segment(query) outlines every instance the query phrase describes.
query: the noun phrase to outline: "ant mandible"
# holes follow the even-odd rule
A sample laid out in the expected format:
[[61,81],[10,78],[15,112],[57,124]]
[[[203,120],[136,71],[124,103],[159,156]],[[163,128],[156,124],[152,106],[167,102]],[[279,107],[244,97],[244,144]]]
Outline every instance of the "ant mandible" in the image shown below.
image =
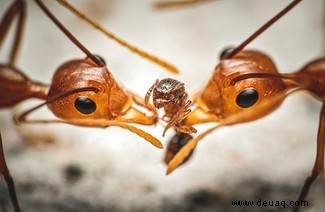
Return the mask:
[[[0,108],[5,108],[14,106],[24,100],[34,98],[45,100],[45,102],[26,111],[15,117],[16,122],[21,123],[63,123],[81,126],[92,127],[106,127],[113,126],[120,127],[134,133],[143,138],[158,148],[163,148],[161,142],[150,134],[136,127],[128,124],[154,125],[157,121],[157,114],[156,109],[152,104],[145,105],[143,99],[132,92],[125,89],[117,82],[107,68],[103,59],[93,54],[76,39],[61,23],[40,0],[34,0],[43,11],[57,26],[79,49],[85,53],[87,57],[84,59],[76,59],[68,61],[61,65],[56,71],[54,75],[50,86],[45,84],[30,80],[26,75],[15,66],[15,62],[21,41],[26,12],[26,2],[23,0],[15,0],[5,13],[0,23],[0,44],[2,44],[15,18],[17,17],[17,24],[14,33],[13,41],[8,62],[0,64]],[[178,72],[175,67],[131,45],[120,39],[97,24],[93,22],[74,8],[64,0],[57,0],[71,11],[125,47],[174,73]],[[12,202],[16,211],[20,210],[13,182],[5,161],[2,145],[2,140],[0,140],[0,172],[4,177],[8,186]],[[60,119],[54,120],[29,120],[26,116],[45,105]],[[136,105],[145,110],[149,110],[150,116],[134,107]]]
[[[320,58],[310,62],[296,72],[288,74],[279,74],[271,59],[265,54],[261,52],[253,50],[242,50],[247,45],[300,2],[302,0],[294,0],[290,4],[264,25],[240,45],[234,49],[227,49],[220,57],[221,61],[217,66],[211,78],[203,90],[197,95],[193,101],[195,106],[194,110],[183,121],[184,125],[192,126],[196,124],[210,122],[218,122],[218,125],[209,129],[192,139],[187,137],[182,139],[178,133],[172,139],[179,138],[178,142],[190,139],[174,156],[168,164],[167,174],[169,174],[185,161],[186,161],[200,140],[212,132],[222,127],[252,121],[264,117],[277,109],[288,95],[300,90],[307,90],[314,96],[323,103],[320,115],[320,120],[317,139],[317,148],[316,159],[311,174],[306,180],[301,190],[298,201],[304,201],[312,184],[323,170],[324,166],[325,130],[325,58]],[[300,207],[296,205],[292,210],[299,211]]]

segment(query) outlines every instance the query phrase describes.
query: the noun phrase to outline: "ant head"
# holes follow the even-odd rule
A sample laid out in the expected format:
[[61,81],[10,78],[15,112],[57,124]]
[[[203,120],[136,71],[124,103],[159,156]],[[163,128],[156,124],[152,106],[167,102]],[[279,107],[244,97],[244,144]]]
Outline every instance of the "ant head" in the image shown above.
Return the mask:
[[[266,99],[271,98],[284,90],[285,86],[282,79],[276,78],[267,79],[263,78],[249,78],[238,81],[233,85],[232,80],[246,74],[255,73],[265,73],[269,74],[277,72],[276,68],[268,56],[256,51],[245,50],[240,52],[231,60],[224,60],[217,66],[213,77],[209,82],[206,88],[202,93],[200,97],[200,101],[207,110],[223,118],[243,111],[249,108],[253,108]],[[274,110],[276,108],[265,108],[265,114],[256,114],[256,116],[251,118],[251,120],[259,118]]]
[[64,93],[77,89],[81,89],[87,87],[92,87],[97,89],[97,92],[91,91],[84,91],[72,93],[54,101],[48,103],[48,106],[53,113],[58,117],[65,119],[79,118],[98,118],[107,119],[112,117],[116,114],[127,109],[131,106],[131,99],[127,93],[123,91],[121,87],[116,82],[112,76],[108,71],[106,67],[99,67],[90,59],[84,59],[82,60],[72,60],[60,66],[53,77],[52,84],[49,91],[48,98],[49,99]]
[[183,100],[187,98],[187,93],[186,95],[184,84],[174,79],[168,78],[167,78],[160,81],[153,91],[153,100],[154,106],[158,109],[168,105],[177,104],[183,102]]

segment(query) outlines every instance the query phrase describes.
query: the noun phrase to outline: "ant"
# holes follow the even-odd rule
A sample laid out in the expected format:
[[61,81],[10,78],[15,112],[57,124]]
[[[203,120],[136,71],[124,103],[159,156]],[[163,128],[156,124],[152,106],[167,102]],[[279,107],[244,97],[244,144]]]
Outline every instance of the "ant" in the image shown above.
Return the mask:
[[[41,9],[56,25],[86,56],[86,58],[70,60],[62,64],[56,71],[52,79],[51,86],[31,80],[21,71],[15,65],[18,50],[21,42],[26,12],[26,0],[15,0],[6,11],[0,23],[0,45],[4,40],[15,17],[17,19],[17,24],[14,33],[13,41],[8,62],[0,64],[0,108],[4,108],[11,107],[27,99],[36,98],[44,101],[44,102],[14,117],[17,123],[63,123],[87,127],[100,127],[105,128],[111,126],[120,127],[138,135],[158,148],[164,147],[159,140],[148,133],[130,124],[154,125],[157,121],[157,112],[155,107],[150,104],[144,104],[144,100],[140,97],[132,92],[125,89],[114,78],[106,66],[104,60],[100,57],[93,54],[82,44],[77,39],[51,12],[44,4],[41,0],[33,0]],[[144,58],[148,59],[174,73],[179,72],[175,67],[127,43],[90,20],[67,2],[63,0],[57,0],[75,14],[125,47]],[[16,211],[21,211],[17,198],[13,182],[8,170],[5,160],[2,145],[2,140],[0,140],[0,173],[4,176],[9,189],[12,202]],[[27,119],[28,115],[45,105],[50,109],[55,116],[60,119],[55,120]],[[150,112],[150,116],[143,111]]]
[[177,131],[185,133],[196,133],[196,129],[190,126],[186,126],[181,123],[192,110],[188,108],[191,104],[191,100],[187,100],[188,95],[185,90],[184,84],[174,79],[168,78],[159,81],[157,78],[156,82],[149,88],[145,97],[145,102],[146,106],[152,93],[153,99],[153,103],[156,108],[159,109],[163,107],[165,111],[165,115],[161,118],[168,123],[163,132],[163,137],[169,128],[174,127]]
[[[323,171],[324,167],[325,127],[325,58],[319,58],[308,63],[296,72],[288,74],[280,74],[269,56],[259,51],[253,50],[243,50],[247,45],[298,4],[302,0],[293,0],[290,4],[260,28],[241,44],[235,48],[226,49],[220,56],[220,61],[215,70],[212,76],[204,88],[194,99],[195,109],[183,120],[184,124],[190,126],[201,123],[214,122],[218,122],[218,125],[210,128],[193,139],[186,137],[186,144],[170,154],[174,154],[168,165],[167,174],[169,174],[188,159],[194,149],[197,145],[205,136],[222,127],[256,120],[266,116],[276,110],[281,104],[286,97],[297,91],[306,90],[323,103],[320,115],[320,120],[317,139],[317,146],[316,159],[311,173],[306,179],[297,201],[304,201],[312,184]],[[178,142],[182,142],[182,137],[176,134],[174,138],[179,138]],[[299,211],[301,206],[295,206],[292,211]]]
[[[157,80],[149,89],[145,97],[145,104],[148,104],[151,95],[152,93],[153,99],[153,104],[157,109],[164,108],[165,114],[161,119],[168,123],[164,129],[162,136],[164,136],[168,129],[172,127],[177,131],[176,135],[174,136],[168,144],[164,161],[167,165],[174,156],[189,140],[193,138],[189,133],[195,133],[198,131],[193,127],[184,125],[183,120],[191,113],[191,109],[188,108],[191,106],[191,100],[187,100],[188,96],[183,83],[171,78],[165,78],[167,79]],[[183,162],[184,163],[190,158],[190,154]]]

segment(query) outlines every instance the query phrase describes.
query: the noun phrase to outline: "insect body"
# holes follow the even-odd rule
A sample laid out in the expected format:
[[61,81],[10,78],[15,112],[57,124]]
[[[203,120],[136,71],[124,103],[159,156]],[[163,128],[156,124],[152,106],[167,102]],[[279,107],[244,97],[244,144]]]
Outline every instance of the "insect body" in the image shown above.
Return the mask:
[[[23,100],[33,97],[40,98],[47,101],[43,104],[31,109],[16,118],[18,122],[27,122],[26,116],[31,112],[46,104],[53,113],[61,119],[53,122],[62,122],[76,125],[97,127],[118,126],[131,131],[148,140],[158,147],[162,147],[161,143],[155,138],[134,126],[130,126],[125,123],[136,123],[148,125],[153,125],[156,121],[156,113],[153,106],[145,106],[152,112],[152,116],[148,116],[134,108],[133,104],[140,104],[144,107],[141,99],[134,94],[122,88],[105,66],[104,61],[89,52],[50,12],[41,1],[36,1],[43,10],[57,25],[80,49],[86,53],[87,58],[68,61],[59,67],[53,78],[51,86],[47,86],[41,83],[33,82],[15,67],[11,62],[1,65],[0,76],[2,92],[0,102],[0,106],[5,107],[11,106]],[[24,12],[24,6],[23,1],[16,1],[11,7],[2,22],[3,28],[7,23],[7,16],[11,15],[12,8],[20,8]],[[16,36],[19,41],[22,32],[18,30]],[[43,122],[48,123],[53,121],[38,120],[32,122]],[[18,24],[21,28],[22,23]],[[3,29],[8,30],[8,28]]]
[[168,123],[163,132],[163,137],[169,128],[174,126],[174,128],[178,131],[186,133],[194,133],[197,131],[193,127],[189,126],[185,126],[182,122],[184,119],[191,111],[188,107],[191,105],[191,101],[187,99],[188,95],[185,90],[184,84],[174,79],[168,78],[160,80],[157,80],[149,89],[146,95],[145,100],[145,104],[148,104],[151,93],[153,93],[153,104],[157,109],[164,108],[165,112],[163,119]]
[[[144,105],[144,100],[132,92],[125,89],[117,82],[109,71],[102,59],[93,54],[78,41],[56,18],[40,0],[34,0],[44,12],[79,49],[85,53],[86,58],[70,60],[62,64],[56,71],[52,79],[51,86],[31,80],[21,71],[14,65],[22,35],[26,11],[25,1],[21,0],[15,0],[5,13],[0,23],[0,43],[3,42],[15,17],[18,17],[16,28],[8,62],[0,64],[0,108],[5,108],[14,106],[24,100],[32,98],[37,98],[45,101],[43,103],[28,110],[15,117],[18,123],[26,122],[31,123],[51,123],[56,122],[89,127],[101,127],[116,126],[130,131],[145,139],[158,148],[162,148],[161,142],[150,134],[130,124],[154,125],[157,121],[157,115],[156,108],[150,104]],[[16,211],[20,211],[13,183],[6,165],[1,144],[0,155],[0,172],[5,178],[10,191],[11,199],[14,205]],[[121,44],[137,54],[174,72],[178,72],[175,68],[161,60],[130,45],[115,36],[113,38]],[[29,119],[27,115],[45,105],[60,119],[54,120]],[[77,15],[80,16],[89,23],[96,26],[96,28],[106,32],[103,28],[97,25],[66,2],[67,1],[60,0],[60,2]]]
[[[243,48],[283,15],[300,2],[295,0],[240,45],[231,51],[226,52],[217,66],[211,78],[207,84],[194,100],[194,110],[185,118],[184,123],[191,126],[196,124],[210,122],[218,122],[218,125],[207,130],[189,141],[180,149],[169,163],[167,173],[170,173],[187,159],[200,140],[215,130],[222,127],[255,120],[266,116],[278,108],[286,97],[294,92],[301,90],[306,90],[323,103],[323,105],[320,115],[320,121],[317,139],[317,150],[315,163],[312,172],[305,182],[299,196],[298,201],[305,200],[311,185],[324,168],[325,126],[325,58],[313,60],[296,72],[288,74],[279,74],[271,59],[266,55],[258,51],[248,50],[243,50]],[[297,204],[292,210],[298,211],[300,207]]]
[[[255,50],[244,50],[235,55],[232,59],[227,59],[221,60],[210,79],[202,91],[196,94],[194,101],[193,110],[183,121],[184,126],[192,126],[197,124],[213,122],[222,122],[241,113],[245,113],[249,110],[253,110],[266,100],[271,99],[279,94],[292,87],[292,82],[283,82],[280,78],[262,79],[249,79],[238,82],[235,87],[232,80],[237,77],[247,73],[252,73],[277,74],[278,72],[272,60],[266,55]],[[270,113],[280,106],[281,102],[279,101],[269,105],[264,105],[263,111],[259,112],[255,112],[240,119],[238,118],[234,120],[234,124],[252,121],[260,118]],[[181,137],[177,133],[172,139],[184,144],[179,145],[180,149],[189,142],[188,137]],[[189,157],[196,145],[187,150],[186,155],[180,163],[184,163]],[[169,166],[168,172],[172,172],[172,167],[172,162]],[[175,155],[177,152],[173,154],[167,151],[166,155]],[[191,141],[198,141],[202,135]]]
[[[232,80],[237,77],[244,74],[253,73],[275,74],[278,73],[276,67],[268,56],[260,52],[252,50],[246,50],[239,52],[234,58],[227,60],[221,60],[204,89],[198,94],[195,102],[196,106],[192,113],[183,121],[190,126],[200,123],[219,121],[246,110],[258,106],[260,102],[273,97],[284,91],[291,84],[285,85],[281,79],[277,78],[267,79],[251,79],[239,82],[236,86],[232,85]],[[268,114],[274,110],[278,105],[274,105],[274,108],[267,110],[262,114],[254,114],[254,117],[249,117],[246,121],[252,121]]]

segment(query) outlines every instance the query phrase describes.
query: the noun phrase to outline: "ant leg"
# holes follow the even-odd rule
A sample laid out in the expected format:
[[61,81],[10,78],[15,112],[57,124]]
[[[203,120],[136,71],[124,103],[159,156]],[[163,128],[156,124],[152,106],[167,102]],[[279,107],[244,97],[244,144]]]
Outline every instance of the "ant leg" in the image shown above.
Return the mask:
[[8,187],[9,192],[11,200],[12,203],[16,212],[20,212],[21,210],[20,205],[19,207],[18,199],[16,193],[14,182],[12,177],[6,164],[2,143],[1,132],[0,133],[0,174],[3,175],[4,178]]
[[132,108],[128,110],[126,114],[117,116],[114,120],[121,122],[128,123],[140,124],[145,125],[152,125],[157,123],[157,114],[153,114],[155,115],[149,117],[144,113],[132,107]]
[[26,8],[26,2],[23,0],[17,0],[12,3],[3,16],[0,23],[0,48],[8,33],[10,28],[14,22],[14,18],[18,19],[14,30],[14,34],[9,54],[8,62],[2,63],[0,65],[0,108],[13,106],[23,100],[33,97],[44,99],[47,94],[47,86],[41,83],[36,82],[32,81],[21,71],[14,65],[20,45],[22,37],[25,20]]
[[7,34],[15,16],[18,16],[18,20],[15,32],[15,37],[14,37],[11,50],[8,64],[11,66],[14,64],[21,41],[25,19],[26,10],[25,1],[21,0],[17,0],[13,2],[13,3],[6,12],[1,21],[0,26],[0,46],[2,46],[2,43]]
[[184,108],[182,111],[182,113],[179,118],[178,120],[179,120],[177,124],[174,126],[177,131],[188,134],[192,133],[196,133],[198,131],[195,128],[189,125],[185,125],[185,124],[181,122],[190,114],[191,110],[189,109]]
[[126,113],[121,116],[117,116],[116,119],[117,120],[124,122],[130,123],[134,123],[148,125],[152,125],[157,123],[158,114],[156,109],[152,104],[144,103],[144,101],[141,97],[134,93],[130,91],[128,91],[131,96],[132,96],[133,102],[139,106],[143,107],[147,110],[148,110],[153,114],[149,116],[135,108],[136,107],[131,107]]
[[188,109],[191,104],[191,102],[189,99],[184,106],[178,110],[178,111],[169,122],[165,128],[163,132],[163,137],[168,129],[172,127],[173,126],[177,127],[175,128],[182,132],[189,133],[196,133],[196,129],[192,127],[189,126],[185,127],[184,125],[184,127],[174,126],[176,125],[178,124],[188,116],[191,111],[192,110]]
[[[312,172],[305,182],[298,199],[299,203],[300,203],[305,200],[306,197],[312,184],[323,170],[324,168],[324,159],[325,139],[325,103],[324,101],[320,117],[320,121],[318,134],[317,139],[317,150],[315,163]],[[293,207],[293,211],[299,211],[300,207],[300,205]]]
[[138,105],[144,107],[152,112],[156,117],[157,112],[156,108],[151,104],[146,103],[141,97],[131,91],[128,91],[131,95],[134,102]]
[[154,84],[150,87],[146,94],[145,99],[145,105],[147,105],[149,101],[149,99],[154,88],[158,85],[159,81],[158,79],[157,79]]

